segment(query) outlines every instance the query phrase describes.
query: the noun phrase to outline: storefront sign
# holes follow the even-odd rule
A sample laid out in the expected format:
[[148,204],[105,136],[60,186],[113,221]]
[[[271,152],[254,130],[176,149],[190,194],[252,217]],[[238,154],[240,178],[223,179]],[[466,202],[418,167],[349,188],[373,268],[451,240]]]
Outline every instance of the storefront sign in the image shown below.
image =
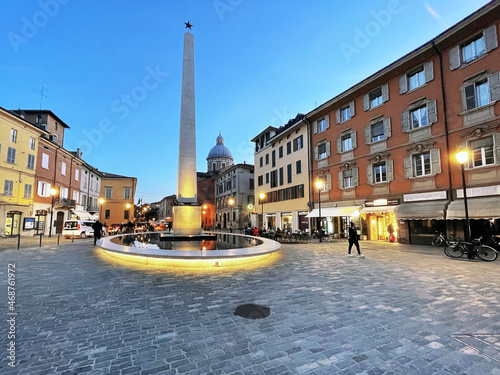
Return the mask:
[[388,202],[387,199],[376,199],[378,200],[374,200],[373,203],[374,206],[386,206]]
[[[480,187],[476,188],[467,188],[467,197],[474,197],[487,196],[500,195],[500,185],[495,185],[497,186]],[[457,198],[463,198],[463,189],[458,189],[457,192]]]
[[23,230],[32,230],[34,229],[35,219],[36,218],[30,217],[25,217],[24,220],[23,226]]
[[440,192],[419,193],[417,194],[404,194],[403,197],[403,201],[406,202],[422,201],[447,199],[447,193],[446,191],[442,191]]
[[399,199],[377,199],[377,200],[365,202],[365,207],[380,206],[388,206],[399,205]]

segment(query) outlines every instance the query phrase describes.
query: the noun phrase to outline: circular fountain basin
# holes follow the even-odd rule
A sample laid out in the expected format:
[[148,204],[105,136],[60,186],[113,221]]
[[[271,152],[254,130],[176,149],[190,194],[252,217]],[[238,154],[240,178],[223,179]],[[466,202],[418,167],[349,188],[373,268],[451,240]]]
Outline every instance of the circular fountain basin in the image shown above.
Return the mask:
[[97,245],[109,256],[119,260],[146,265],[155,265],[177,267],[214,267],[232,266],[261,261],[272,256],[281,246],[279,242],[263,238],[245,235],[222,233],[206,233],[199,235],[190,235],[182,236],[160,232],[146,232],[148,233],[125,234],[107,237],[98,240]]

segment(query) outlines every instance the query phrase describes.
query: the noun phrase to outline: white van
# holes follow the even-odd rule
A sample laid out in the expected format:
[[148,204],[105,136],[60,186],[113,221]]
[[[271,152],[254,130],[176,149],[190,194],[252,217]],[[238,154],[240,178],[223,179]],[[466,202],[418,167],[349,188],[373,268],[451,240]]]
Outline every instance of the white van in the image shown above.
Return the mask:
[[92,225],[96,222],[94,221],[80,220],[69,220],[65,221],[62,234],[65,238],[78,237],[84,238],[88,236],[93,236],[94,232]]

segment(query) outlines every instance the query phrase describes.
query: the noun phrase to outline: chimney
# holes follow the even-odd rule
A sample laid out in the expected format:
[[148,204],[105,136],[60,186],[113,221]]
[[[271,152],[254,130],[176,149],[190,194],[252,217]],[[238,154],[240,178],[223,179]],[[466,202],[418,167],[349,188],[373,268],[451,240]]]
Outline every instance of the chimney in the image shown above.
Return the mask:
[[82,152],[80,148],[77,148],[76,155],[76,156],[81,159],[82,157]]

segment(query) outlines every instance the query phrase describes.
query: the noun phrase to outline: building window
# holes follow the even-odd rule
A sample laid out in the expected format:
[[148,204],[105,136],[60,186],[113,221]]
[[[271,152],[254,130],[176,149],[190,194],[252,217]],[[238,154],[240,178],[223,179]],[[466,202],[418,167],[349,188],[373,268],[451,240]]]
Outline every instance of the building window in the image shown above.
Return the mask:
[[370,108],[374,108],[381,105],[383,103],[382,92],[381,88],[378,88],[378,89],[369,93],[369,100]]
[[[110,219],[110,211],[111,210],[107,209],[105,211],[105,219]],[[127,212],[129,211],[125,211],[123,212]]]
[[35,160],[35,156],[30,154],[28,154],[27,170],[28,169],[33,170],[34,168]]
[[288,164],[287,167],[287,183],[292,183],[292,164]]
[[417,129],[417,128],[425,126],[429,124],[427,113],[427,106],[424,106],[411,111],[410,110],[411,125],[411,129]]
[[8,148],[7,159],[7,163],[14,164],[15,164],[16,153],[16,149],[10,147]]
[[249,189],[254,189],[254,179],[252,178],[250,179],[249,180]]
[[326,130],[326,122],[325,118],[324,118],[320,120],[319,119],[317,123],[318,129],[318,133],[322,132]]
[[49,169],[49,155],[44,153],[42,155],[42,168],[47,169]]
[[284,182],[284,171],[282,166],[280,169],[279,167],[279,185],[282,186]]
[[221,165],[221,169],[224,169],[226,167],[226,163],[224,162],[222,162]]
[[430,152],[427,152],[416,155],[413,155],[414,176],[421,176],[430,175],[431,173],[431,161]]
[[350,106],[344,108],[341,108],[340,113],[341,111],[341,122],[343,122],[348,121],[351,117],[351,111]]
[[41,124],[42,122],[42,116],[40,115],[38,115],[36,120],[36,124]]
[[283,156],[283,146],[280,146],[279,149],[279,158],[282,158]]
[[342,152],[348,151],[353,149],[351,133],[342,136],[341,139],[342,149],[341,147]]
[[300,135],[300,136],[294,139],[293,142],[293,150],[295,151],[299,150],[303,148],[303,135]]
[[64,187],[60,187],[59,196],[61,198],[66,198],[67,200],[68,196],[68,188]]
[[50,195],[50,189],[51,185],[45,182],[41,181],[39,181],[38,184],[38,196],[45,197],[49,197]]
[[270,174],[270,184],[271,188],[277,187],[277,170],[272,170]]
[[353,174],[352,168],[351,170],[349,170],[343,171],[343,188],[347,188],[354,187]]
[[301,172],[301,160],[297,160],[296,163],[296,174],[300,174]]
[[318,160],[324,159],[327,158],[327,150],[326,143],[322,143],[318,145]]
[[272,167],[275,167],[276,165],[276,153],[274,149],[272,152]]
[[124,188],[124,199],[130,199],[131,195],[131,188]]
[[2,193],[6,196],[12,196],[13,194],[13,188],[14,182],[10,180],[5,180],[4,183],[4,193]]
[[66,176],[66,164],[67,163],[63,162],[61,164],[61,174],[65,176]]
[[412,90],[424,85],[425,83],[425,78],[424,69],[422,68],[418,71],[408,75],[408,78],[409,90]]
[[269,184],[269,173],[266,173],[266,184]]
[[466,110],[468,110],[479,107],[483,106],[490,103],[490,99],[489,90],[488,80],[485,79],[474,83],[465,87],[465,92]]
[[466,44],[462,45],[462,61],[465,63],[469,62],[483,55],[486,51],[486,46],[484,36],[482,33],[480,36],[478,36],[471,41]]
[[263,157],[260,157],[260,167],[263,167]]
[[79,169],[75,169],[75,180],[78,181],[79,181],[79,171],[80,173]]
[[374,165],[373,167],[374,179],[374,183],[386,182],[387,181],[386,164],[384,161],[383,163],[379,163]]
[[494,164],[494,159],[493,138],[489,137],[479,140],[473,141],[470,143],[470,147],[472,150],[472,160],[471,162],[473,167],[480,167]]
[[270,164],[269,163],[269,154],[267,154],[265,155],[266,165]]
[[73,191],[73,195],[72,199],[76,201],[74,202],[78,202],[79,200],[79,192],[77,191]]
[[17,141],[17,130],[13,129],[11,129],[10,132],[10,141],[14,143],[18,142]]
[[106,187],[105,190],[105,198],[107,199],[111,199],[112,197],[112,187]]
[[32,195],[32,185],[30,184],[25,184],[24,187],[24,199],[31,199]]
[[31,137],[30,136],[29,145],[29,146],[31,150],[35,150],[35,139]]
[[261,175],[262,176],[258,176],[258,186],[262,186],[263,184],[263,176]]
[[129,212],[128,210],[124,210],[124,220],[129,220]]
[[372,125],[371,126],[371,130],[372,140],[370,141],[374,142],[379,141],[385,139],[384,130],[384,125],[383,120]]
[[289,142],[291,141],[287,142],[287,155],[291,153],[292,151],[291,142]]

